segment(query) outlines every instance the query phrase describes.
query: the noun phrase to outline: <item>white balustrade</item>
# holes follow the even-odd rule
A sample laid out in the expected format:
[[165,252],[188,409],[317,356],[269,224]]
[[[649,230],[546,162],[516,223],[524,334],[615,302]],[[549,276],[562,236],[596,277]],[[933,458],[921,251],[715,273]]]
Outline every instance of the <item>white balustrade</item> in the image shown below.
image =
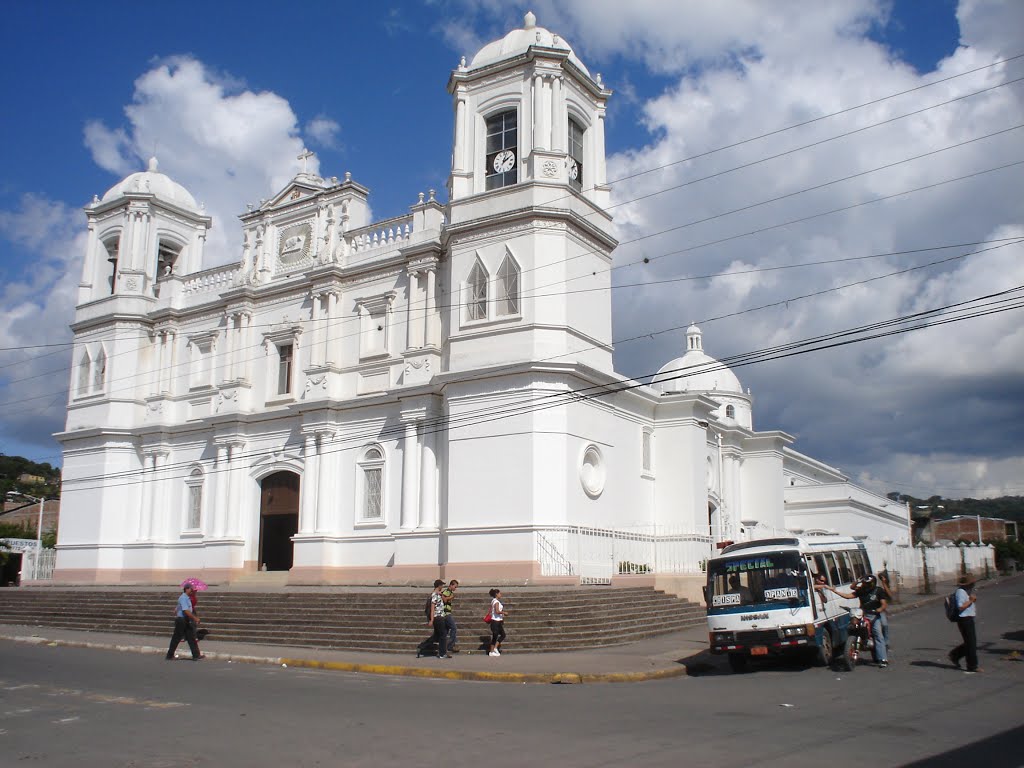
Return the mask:
[[369,226],[347,233],[346,238],[349,243],[350,252],[354,254],[377,248],[392,248],[398,246],[409,240],[413,230],[412,216],[404,216],[369,225]]
[[229,264],[205,270],[186,276],[184,280],[183,292],[185,296],[221,291],[233,286],[241,267],[237,264]]

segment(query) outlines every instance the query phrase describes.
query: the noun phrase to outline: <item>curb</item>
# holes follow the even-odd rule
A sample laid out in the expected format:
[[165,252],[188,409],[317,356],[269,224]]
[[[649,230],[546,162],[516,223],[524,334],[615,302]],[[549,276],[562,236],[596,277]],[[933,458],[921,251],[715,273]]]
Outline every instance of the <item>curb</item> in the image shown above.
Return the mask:
[[[581,673],[567,672],[533,673],[494,672],[435,669],[354,662],[338,662],[286,657],[265,657],[215,652],[209,652],[204,655],[212,660],[381,675],[483,682],[562,684],[642,682],[683,676],[687,675],[687,667],[681,664],[676,668],[657,670],[648,672],[612,673]],[[0,640],[52,647],[69,647],[146,654],[165,654],[165,649],[153,646],[115,644],[73,640],[56,640],[35,636],[0,634]]]

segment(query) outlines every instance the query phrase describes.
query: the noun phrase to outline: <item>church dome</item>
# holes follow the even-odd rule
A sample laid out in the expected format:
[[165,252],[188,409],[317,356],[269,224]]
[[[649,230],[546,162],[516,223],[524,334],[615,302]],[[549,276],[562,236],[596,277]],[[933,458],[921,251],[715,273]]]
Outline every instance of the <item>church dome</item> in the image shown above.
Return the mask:
[[108,202],[130,194],[152,194],[158,199],[199,214],[200,209],[191,193],[181,185],[159,171],[156,157],[151,157],[146,171],[133,173],[109,189],[102,197],[102,202]]
[[710,392],[743,394],[743,389],[736,375],[727,367],[703,351],[701,330],[695,325],[691,325],[687,330],[687,350],[684,355],[671,361],[661,368],[652,380],[651,387],[663,393],[700,392]]
[[472,59],[468,69],[475,69],[526,53],[531,46],[537,46],[568,51],[570,61],[589,77],[590,73],[568,43],[558,35],[536,25],[536,17],[531,11],[525,15],[523,28],[513,30],[501,39],[485,45]]

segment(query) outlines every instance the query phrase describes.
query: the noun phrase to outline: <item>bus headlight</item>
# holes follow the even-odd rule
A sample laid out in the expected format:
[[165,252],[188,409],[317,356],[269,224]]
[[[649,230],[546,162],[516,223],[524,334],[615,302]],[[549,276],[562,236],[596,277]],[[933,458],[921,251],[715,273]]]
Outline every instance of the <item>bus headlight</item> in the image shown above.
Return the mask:
[[788,627],[783,628],[783,633],[785,637],[802,636],[807,635],[807,627],[804,625]]
[[736,637],[735,632],[729,631],[725,632],[714,632],[712,635],[712,640],[713,644],[734,644]]

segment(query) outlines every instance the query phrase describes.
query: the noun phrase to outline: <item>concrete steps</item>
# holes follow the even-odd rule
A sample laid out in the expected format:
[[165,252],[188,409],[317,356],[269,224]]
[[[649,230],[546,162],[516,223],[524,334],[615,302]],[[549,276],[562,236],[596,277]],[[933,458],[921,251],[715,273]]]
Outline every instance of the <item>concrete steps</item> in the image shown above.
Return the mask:
[[[430,634],[423,611],[429,591],[383,589],[319,592],[251,591],[212,591],[200,593],[198,611],[212,638],[222,641],[337,649],[414,653],[417,644]],[[618,645],[704,623],[703,608],[647,587],[573,589],[525,589],[502,596],[509,615],[507,627],[509,648],[523,651],[560,651]],[[84,589],[0,589],[0,623],[151,635],[162,638],[171,634],[176,590]],[[486,593],[461,590],[457,596],[455,608],[462,648],[469,650],[485,645],[491,632],[482,619],[490,600]]]

